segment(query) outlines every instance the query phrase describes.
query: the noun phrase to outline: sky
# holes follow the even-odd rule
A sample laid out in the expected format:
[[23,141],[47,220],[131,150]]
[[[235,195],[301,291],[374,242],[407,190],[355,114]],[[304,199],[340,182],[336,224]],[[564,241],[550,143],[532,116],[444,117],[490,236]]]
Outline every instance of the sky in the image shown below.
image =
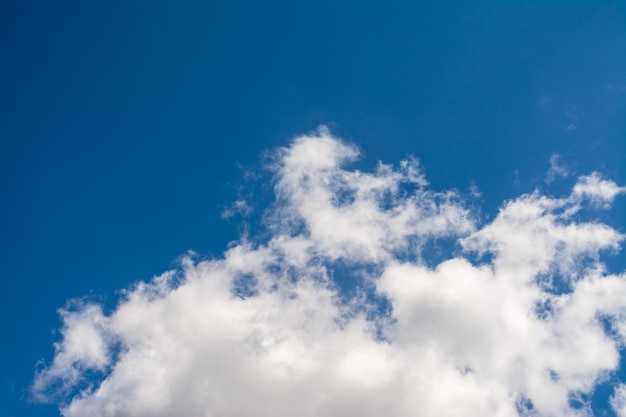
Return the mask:
[[317,2],[8,1],[0,6],[0,417],[47,416],[406,416],[410,415],[577,416],[626,416],[626,259],[623,251],[626,216],[626,3],[618,1],[531,2]]

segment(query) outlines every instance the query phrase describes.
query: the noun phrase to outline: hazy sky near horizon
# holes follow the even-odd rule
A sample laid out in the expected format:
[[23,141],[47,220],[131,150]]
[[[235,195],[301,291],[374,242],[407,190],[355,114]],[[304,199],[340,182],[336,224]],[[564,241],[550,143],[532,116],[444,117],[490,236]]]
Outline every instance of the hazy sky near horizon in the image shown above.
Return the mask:
[[[590,411],[601,417],[626,404],[623,300],[625,262],[620,234],[626,232],[626,146],[626,3],[620,2],[430,4],[355,2],[80,2],[4,1],[0,7],[0,251],[1,307],[0,416],[93,415],[106,409],[112,415],[222,415],[289,414],[303,397],[311,415],[340,415],[391,410],[390,415],[457,413],[443,403],[503,416],[532,409],[541,414]],[[52,398],[49,388],[66,384],[67,391]],[[485,363],[486,356],[499,359],[498,366]],[[191,332],[174,335],[187,322]],[[315,352],[306,349],[316,339],[320,344]],[[53,404],[31,403],[32,395]]]

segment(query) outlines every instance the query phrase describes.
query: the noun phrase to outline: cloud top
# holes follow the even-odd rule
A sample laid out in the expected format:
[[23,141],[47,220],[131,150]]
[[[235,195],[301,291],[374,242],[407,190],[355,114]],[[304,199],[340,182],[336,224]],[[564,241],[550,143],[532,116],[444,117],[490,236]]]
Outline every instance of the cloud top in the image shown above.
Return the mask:
[[[453,416],[588,416],[587,395],[617,367],[626,337],[626,273],[608,274],[600,259],[604,250],[617,250],[624,236],[607,225],[579,220],[581,210],[609,207],[613,199],[626,189],[595,174],[579,178],[570,195],[556,199],[534,192],[505,203],[494,220],[482,226],[458,193],[431,191],[416,159],[409,159],[394,166],[381,163],[371,174],[345,168],[360,154],[357,148],[321,129],[277,150],[270,168],[274,173],[276,204],[265,217],[271,234],[263,243],[246,238],[231,246],[219,259],[202,260],[186,257],[179,268],[130,288],[109,315],[94,303],[75,302],[62,309],[62,340],[55,344],[54,360],[36,374],[31,392],[39,400],[60,401],[63,416],[248,416]],[[459,244],[433,266],[425,261],[427,244],[444,239]],[[610,404],[623,416],[624,386],[617,385]],[[357,281],[351,291],[344,289],[347,278]]]

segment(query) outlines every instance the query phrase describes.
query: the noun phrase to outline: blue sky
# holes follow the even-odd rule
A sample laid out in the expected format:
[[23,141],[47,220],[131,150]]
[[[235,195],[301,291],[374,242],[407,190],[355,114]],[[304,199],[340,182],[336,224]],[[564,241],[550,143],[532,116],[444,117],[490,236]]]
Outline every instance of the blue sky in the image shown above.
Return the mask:
[[[378,161],[395,165],[412,154],[433,191],[455,190],[481,231],[494,219],[503,203],[538,189],[545,197],[564,197],[593,172],[621,187],[626,184],[626,3],[614,2],[433,4],[353,2],[105,2],[68,2],[4,1],[1,6],[0,249],[2,359],[0,365],[0,416],[59,415],[58,406],[27,402],[35,370],[53,362],[53,343],[63,339],[58,311],[68,300],[82,297],[105,306],[105,315],[114,311],[123,289],[176,267],[189,249],[204,259],[221,259],[231,241],[239,241],[245,227],[266,241],[277,233],[265,210],[271,208],[280,213],[281,202],[273,203],[275,182],[292,174],[263,168],[270,153],[279,166],[290,166],[282,158],[298,151],[292,139],[328,137],[357,146],[362,155],[337,172],[356,181],[348,172],[374,172]],[[616,197],[611,209],[582,211],[576,221],[600,222],[625,233],[625,197]],[[626,269],[623,253],[615,249],[601,254],[609,272],[620,274]],[[244,201],[254,210],[243,227],[240,216],[224,219],[223,212],[235,201]],[[341,281],[342,262],[356,262],[343,252],[331,253],[324,265]],[[597,415],[608,415],[610,388],[600,388],[591,404]],[[460,242],[449,245],[439,241],[437,248],[459,254]],[[440,205],[443,197],[427,193],[423,197]],[[461,239],[469,233],[459,222],[455,231]],[[330,248],[327,240],[314,241],[320,251]],[[406,191],[415,187],[407,177],[400,181]],[[624,366],[611,377],[624,381]],[[424,257],[449,258],[433,250]],[[376,251],[367,262],[383,262]],[[291,199],[288,207],[301,207]]]

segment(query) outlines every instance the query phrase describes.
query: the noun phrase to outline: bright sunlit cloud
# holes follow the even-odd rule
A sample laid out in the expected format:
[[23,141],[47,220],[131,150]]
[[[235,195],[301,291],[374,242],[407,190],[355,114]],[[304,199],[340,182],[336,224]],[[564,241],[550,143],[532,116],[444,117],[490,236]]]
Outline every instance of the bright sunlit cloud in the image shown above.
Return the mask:
[[[407,159],[394,165],[381,163],[370,173],[345,168],[359,156],[359,150],[324,129],[296,138],[289,146],[276,150],[269,168],[273,173],[276,201],[264,217],[271,235],[262,241],[247,237],[230,246],[219,259],[201,260],[185,256],[180,268],[126,290],[116,309],[107,314],[95,303],[74,301],[60,311],[64,326],[51,363],[36,374],[31,394],[41,401],[59,401],[64,416],[247,416],[251,417],[338,416],[588,416],[588,395],[618,367],[626,336],[626,273],[609,273],[601,260],[605,251],[617,252],[624,236],[606,224],[581,220],[581,212],[610,208],[613,199],[626,190],[595,172],[579,178],[569,195],[553,198],[536,191],[504,203],[495,219],[485,224],[457,191],[432,191],[416,159]],[[429,259],[428,243],[447,240],[457,243],[442,259]],[[624,415],[625,387],[617,383],[610,402],[619,415]],[[227,218],[251,206],[239,200],[224,214]],[[345,291],[343,276],[358,277],[357,289]],[[551,166],[552,177],[568,175],[555,159]]]

